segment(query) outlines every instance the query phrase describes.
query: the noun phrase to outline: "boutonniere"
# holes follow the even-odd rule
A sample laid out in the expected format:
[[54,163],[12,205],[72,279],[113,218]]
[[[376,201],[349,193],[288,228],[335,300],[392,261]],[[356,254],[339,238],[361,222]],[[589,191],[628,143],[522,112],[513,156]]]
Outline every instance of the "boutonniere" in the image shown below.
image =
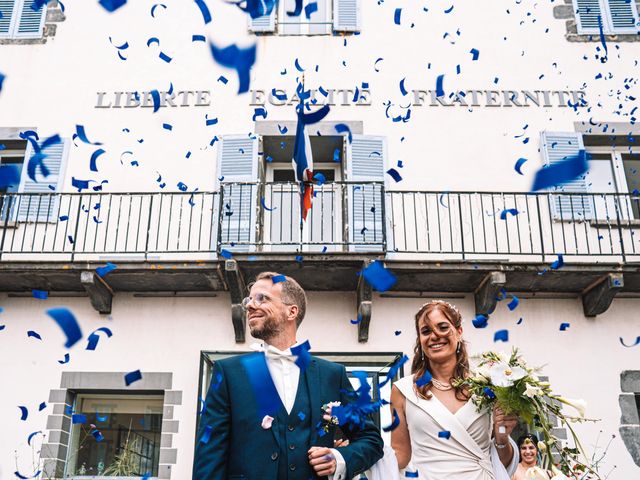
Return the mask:
[[331,415],[333,407],[341,406],[341,401],[334,401],[323,405],[321,408],[323,413],[323,419],[321,423],[320,429],[324,434],[328,433],[331,426],[339,426],[339,422],[336,416]]
[[268,415],[265,415],[262,420],[261,425],[262,428],[266,430],[271,428],[274,418]]

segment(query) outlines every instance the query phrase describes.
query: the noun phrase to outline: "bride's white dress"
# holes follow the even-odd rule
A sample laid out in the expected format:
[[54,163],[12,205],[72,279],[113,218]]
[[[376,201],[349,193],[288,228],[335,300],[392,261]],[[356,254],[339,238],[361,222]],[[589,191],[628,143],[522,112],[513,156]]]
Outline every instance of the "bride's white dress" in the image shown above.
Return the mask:
[[[406,398],[405,407],[406,418],[411,440],[412,456],[412,464],[418,471],[421,479],[430,480],[508,480],[515,471],[519,461],[519,455],[515,454],[509,467],[505,469],[500,461],[491,437],[492,429],[491,415],[487,412],[478,412],[476,407],[470,400],[453,415],[434,395],[428,400],[417,397],[413,389],[413,376],[408,376],[394,383]],[[452,435],[448,439],[437,436],[442,431],[448,431]],[[517,446],[513,442],[514,452],[517,452]]]

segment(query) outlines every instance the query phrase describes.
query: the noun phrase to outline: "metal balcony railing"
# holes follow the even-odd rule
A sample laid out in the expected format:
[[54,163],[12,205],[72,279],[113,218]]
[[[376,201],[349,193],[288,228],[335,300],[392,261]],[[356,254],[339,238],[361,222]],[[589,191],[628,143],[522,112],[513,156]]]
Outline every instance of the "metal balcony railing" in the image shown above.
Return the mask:
[[255,253],[369,253],[393,258],[426,259],[547,261],[548,257],[563,254],[586,262],[611,261],[640,261],[640,196],[627,194],[459,192],[385,191],[383,184],[376,182],[332,182],[314,186],[313,205],[306,222],[300,222],[300,197],[296,183],[223,183],[219,192],[171,193],[47,193],[27,194],[5,193],[0,195],[0,260],[102,260],[122,256],[144,259],[201,259],[214,258],[223,251]]

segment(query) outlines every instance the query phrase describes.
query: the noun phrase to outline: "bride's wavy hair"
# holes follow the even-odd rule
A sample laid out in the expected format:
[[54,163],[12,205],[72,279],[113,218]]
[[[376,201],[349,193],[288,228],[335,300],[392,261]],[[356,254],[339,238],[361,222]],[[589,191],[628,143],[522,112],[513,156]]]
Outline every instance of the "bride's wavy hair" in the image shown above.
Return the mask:
[[[431,373],[431,366],[428,357],[423,353],[420,341],[420,321],[435,311],[440,311],[451,323],[456,329],[460,328],[462,323],[462,317],[458,309],[453,305],[447,302],[440,300],[433,300],[423,305],[418,311],[415,316],[416,340],[411,370],[415,380],[422,377],[428,369]],[[447,381],[451,382],[456,378],[466,378],[469,373],[469,359],[465,341],[461,338],[459,342],[459,346],[456,350],[457,361],[453,376]],[[418,387],[414,381],[413,387],[416,393],[420,398],[429,399],[433,396],[430,392],[433,386],[431,381],[425,385]],[[454,387],[456,398],[465,402],[469,398],[463,387]]]

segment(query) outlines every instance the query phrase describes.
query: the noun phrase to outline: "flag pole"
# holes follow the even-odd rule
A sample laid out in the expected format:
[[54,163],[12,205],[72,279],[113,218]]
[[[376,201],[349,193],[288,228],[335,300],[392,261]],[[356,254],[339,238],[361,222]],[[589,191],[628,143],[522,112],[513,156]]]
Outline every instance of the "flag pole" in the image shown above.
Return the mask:
[[[304,180],[305,180],[303,175],[302,182],[299,186],[300,208],[300,218],[299,233],[300,253],[302,253],[303,247],[303,241],[304,221],[303,217],[304,207],[304,195],[305,189]],[[300,95],[300,101],[299,106],[300,110],[299,115],[300,115],[299,120],[300,122],[303,117],[304,111],[304,106],[303,95]],[[302,94],[304,93],[305,87],[305,74],[303,71],[302,76]]]

